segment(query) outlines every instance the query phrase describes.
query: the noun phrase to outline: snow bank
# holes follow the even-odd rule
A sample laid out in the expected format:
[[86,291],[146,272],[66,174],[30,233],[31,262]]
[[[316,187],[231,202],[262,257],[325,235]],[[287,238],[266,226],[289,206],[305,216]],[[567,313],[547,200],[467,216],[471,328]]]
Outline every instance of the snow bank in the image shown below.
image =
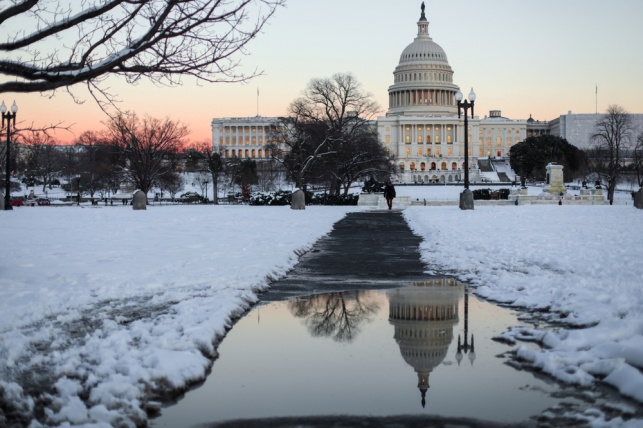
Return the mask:
[[[643,231],[643,212],[630,206],[555,206],[479,207],[472,211],[462,211],[455,207],[411,207],[404,212],[411,228],[424,239],[421,248],[423,258],[432,270],[449,273],[476,287],[479,295],[505,304],[547,311],[550,320],[563,322],[574,327],[541,332],[542,352],[521,347],[516,355],[561,381],[587,385],[599,379],[643,403],[643,259],[641,255]],[[503,338],[522,334],[520,328],[503,334]]]
[[286,207],[210,206],[150,206],[146,211],[134,211],[129,207],[21,207],[9,212],[1,212],[0,233],[7,245],[0,260],[0,288],[3,294],[0,304],[0,396],[19,413],[30,413],[35,406],[45,406],[46,424],[131,425],[145,423],[155,392],[181,388],[204,377],[215,353],[214,341],[231,325],[231,319],[244,311],[257,299],[256,292],[267,285],[266,277],[282,277],[297,261],[294,251],[308,248],[353,207],[309,207],[303,212]]

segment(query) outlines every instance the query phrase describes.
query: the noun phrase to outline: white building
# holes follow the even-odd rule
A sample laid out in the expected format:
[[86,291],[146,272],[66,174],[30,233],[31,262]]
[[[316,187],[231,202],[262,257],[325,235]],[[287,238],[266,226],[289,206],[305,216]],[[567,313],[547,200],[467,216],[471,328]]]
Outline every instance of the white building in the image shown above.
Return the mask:
[[277,118],[270,117],[254,116],[256,117],[236,118],[214,118],[211,123],[213,151],[219,152],[224,157],[233,157],[257,159],[266,159],[270,157],[269,152],[266,146],[273,142],[281,143],[280,138],[275,136]]
[[[385,117],[378,118],[378,137],[389,153],[394,156],[398,169],[397,180],[401,182],[456,182],[464,179],[464,118],[458,118],[457,104],[454,96],[460,88],[453,81],[454,72],[448,62],[446,52],[429,36],[429,25],[423,5],[415,40],[404,49],[394,72],[394,83],[389,88],[389,107]],[[514,176],[504,159],[498,162],[493,158],[501,158],[508,155],[510,147],[526,138],[526,120],[514,121],[501,117],[500,111],[492,111],[489,117],[481,120],[478,116],[468,119],[468,146],[470,181],[512,181]]]
[[[548,122],[550,134],[564,138],[571,144],[583,150],[591,149],[594,146],[590,138],[595,131],[595,126],[597,121],[603,118],[606,114],[575,114],[570,111],[566,115],[562,115],[555,119]],[[643,114],[629,114],[634,131],[633,138],[643,132]]]

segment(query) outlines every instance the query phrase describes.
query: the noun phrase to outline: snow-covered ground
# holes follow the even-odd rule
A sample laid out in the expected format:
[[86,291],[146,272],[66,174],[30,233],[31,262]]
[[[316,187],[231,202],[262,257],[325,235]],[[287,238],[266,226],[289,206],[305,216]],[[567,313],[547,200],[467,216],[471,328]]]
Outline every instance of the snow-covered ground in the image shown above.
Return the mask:
[[[354,207],[308,207],[304,212],[281,207],[221,206],[188,205],[184,206],[152,206],[141,212],[126,206],[21,207],[0,214],[0,235],[6,244],[0,262],[0,395],[18,411],[29,411],[38,401],[46,407],[47,424],[138,424],[146,419],[145,411],[155,408],[154,392],[181,388],[203,377],[216,350],[213,341],[225,333],[232,320],[256,300],[256,292],[268,284],[267,277],[282,277],[296,262],[296,251],[304,250]],[[541,351],[520,347],[519,355],[558,379],[585,385],[601,380],[643,403],[643,261],[642,256],[643,212],[630,206],[551,206],[478,207],[472,211],[461,211],[456,207],[411,207],[403,212],[413,230],[425,239],[420,250],[431,271],[449,273],[477,287],[479,294],[513,305],[552,310],[551,317],[582,327],[510,332],[505,335],[540,337],[546,348]],[[398,195],[419,196],[445,188],[443,198],[455,198],[462,188],[435,186],[419,188],[398,186]],[[53,386],[44,395],[35,384]],[[623,421],[609,421],[616,427]]]

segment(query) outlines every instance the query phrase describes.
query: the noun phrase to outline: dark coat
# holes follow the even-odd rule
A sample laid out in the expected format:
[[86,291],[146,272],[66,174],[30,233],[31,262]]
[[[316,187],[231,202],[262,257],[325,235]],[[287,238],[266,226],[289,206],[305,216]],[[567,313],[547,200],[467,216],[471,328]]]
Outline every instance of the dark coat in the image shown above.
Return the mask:
[[384,189],[384,197],[387,199],[392,199],[396,197],[396,192],[393,184],[388,184],[387,183]]

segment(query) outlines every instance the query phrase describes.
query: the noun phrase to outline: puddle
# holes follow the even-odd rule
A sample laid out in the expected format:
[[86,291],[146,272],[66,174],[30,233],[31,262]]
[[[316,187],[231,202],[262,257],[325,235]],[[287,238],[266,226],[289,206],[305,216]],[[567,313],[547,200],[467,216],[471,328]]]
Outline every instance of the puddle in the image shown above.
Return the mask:
[[518,422],[526,420],[561,402],[558,385],[540,379],[530,372],[517,370],[504,363],[509,359],[503,355],[513,347],[490,339],[512,326],[522,325],[513,312],[470,296],[465,297],[464,287],[450,279],[436,279],[396,289],[381,291],[356,291],[315,295],[258,306],[238,322],[219,346],[220,356],[203,385],[189,392],[174,405],[162,410],[162,415],[151,423],[155,427],[177,427],[239,419],[344,415],[380,416],[423,415],[480,419],[498,422]]

